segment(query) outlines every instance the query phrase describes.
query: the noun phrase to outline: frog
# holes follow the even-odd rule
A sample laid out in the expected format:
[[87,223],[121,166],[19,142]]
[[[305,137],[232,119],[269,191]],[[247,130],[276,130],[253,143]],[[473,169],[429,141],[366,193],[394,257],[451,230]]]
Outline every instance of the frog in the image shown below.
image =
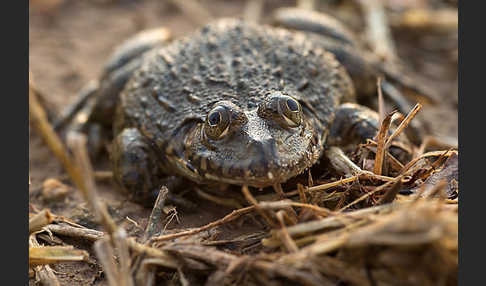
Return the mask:
[[361,56],[352,34],[339,22],[328,15],[320,13],[311,17],[287,18],[281,13],[274,25],[252,23],[239,18],[224,18],[215,20],[187,36],[172,40],[165,29],[154,29],[140,32],[120,45],[106,63],[100,80],[82,92],[93,97],[87,127],[112,130],[110,154],[114,178],[120,188],[138,202],[153,202],[161,186],[167,183],[169,178],[181,178],[199,185],[233,185],[260,188],[279,185],[301,174],[322,160],[330,146],[345,146],[362,142],[375,136],[379,127],[379,116],[375,111],[356,102],[360,93],[376,92],[377,69]]

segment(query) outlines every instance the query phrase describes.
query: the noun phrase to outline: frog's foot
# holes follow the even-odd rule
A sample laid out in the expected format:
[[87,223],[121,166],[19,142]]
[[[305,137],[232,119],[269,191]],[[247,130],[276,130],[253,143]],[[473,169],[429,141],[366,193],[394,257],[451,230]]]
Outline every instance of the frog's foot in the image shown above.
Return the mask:
[[157,162],[157,157],[154,151],[150,145],[137,129],[133,128],[126,128],[113,141],[111,154],[112,158],[114,178],[116,182],[120,185],[121,189],[127,193],[132,200],[147,206],[154,203],[161,185],[159,180],[165,176],[161,172]]
[[167,204],[172,204],[186,211],[191,211],[197,208],[196,204],[183,197],[183,192],[188,190],[186,181],[179,177],[165,175],[159,166],[160,158],[144,136],[135,128],[126,128],[114,139],[112,147],[112,157],[114,178],[117,183],[130,199],[147,207],[152,207],[162,186],[166,186],[169,190],[167,198]]
[[372,139],[377,133],[379,129],[379,115],[374,111],[362,105],[351,103],[345,103],[338,107],[336,112],[336,116],[331,127],[329,135],[327,139],[327,144],[334,146],[344,146],[355,145],[366,142],[366,139]]
[[[374,111],[364,106],[352,103],[346,103],[341,105],[338,109],[327,139],[326,145],[331,146],[339,146],[346,149],[350,146],[354,147],[361,143],[366,143],[366,139],[373,139],[377,134],[380,127],[379,120],[379,115]],[[390,148],[390,153],[397,158],[401,158],[404,159],[409,157],[408,151],[392,146]],[[393,142],[401,142],[405,145],[410,145],[408,138],[402,133]]]

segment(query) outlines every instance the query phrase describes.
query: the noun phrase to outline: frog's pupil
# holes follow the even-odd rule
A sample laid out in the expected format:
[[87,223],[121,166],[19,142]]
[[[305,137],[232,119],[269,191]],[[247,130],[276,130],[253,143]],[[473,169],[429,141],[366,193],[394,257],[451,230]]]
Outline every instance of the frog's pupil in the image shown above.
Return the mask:
[[298,111],[298,104],[295,100],[291,99],[288,99],[287,101],[287,105],[290,111],[294,112]]
[[211,125],[217,125],[220,121],[220,116],[219,112],[214,112],[210,114],[208,120]]

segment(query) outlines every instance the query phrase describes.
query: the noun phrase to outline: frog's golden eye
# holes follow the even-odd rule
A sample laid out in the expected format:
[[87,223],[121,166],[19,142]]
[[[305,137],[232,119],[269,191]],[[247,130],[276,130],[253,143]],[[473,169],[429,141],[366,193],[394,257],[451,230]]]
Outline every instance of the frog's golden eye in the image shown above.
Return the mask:
[[224,106],[216,106],[209,112],[206,119],[206,123],[204,129],[205,132],[208,137],[214,140],[217,140],[225,136],[228,132],[229,127],[231,119],[231,115],[229,110]]
[[279,112],[282,116],[286,123],[289,127],[295,127],[299,126],[302,120],[302,116],[301,107],[299,103],[293,98],[289,96],[283,96],[279,98],[279,104],[280,110]]
[[282,94],[281,92],[274,92],[269,94],[265,101],[260,104],[258,109],[258,113],[260,117],[268,119],[275,121],[284,127],[297,127],[301,124],[302,120],[302,109],[300,104],[297,100],[290,96]]

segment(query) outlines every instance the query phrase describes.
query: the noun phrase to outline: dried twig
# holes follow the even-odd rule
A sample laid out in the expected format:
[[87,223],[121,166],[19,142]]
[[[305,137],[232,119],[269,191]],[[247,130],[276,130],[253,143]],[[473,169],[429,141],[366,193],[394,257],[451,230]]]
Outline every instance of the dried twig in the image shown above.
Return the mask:
[[157,258],[163,261],[159,264],[167,268],[176,269],[179,265],[177,261],[173,258],[165,251],[155,248],[136,242],[135,238],[131,237],[126,239],[126,241],[129,248],[136,253],[140,255],[144,254],[148,256],[148,257]]
[[297,246],[288,233],[285,224],[284,220],[284,216],[285,212],[283,211],[278,211],[276,215],[277,218],[280,224],[280,237],[283,243],[289,252],[295,252],[299,251]]
[[[40,281],[42,285],[51,286],[60,286],[59,282],[53,271],[49,266],[50,265],[42,265],[38,266],[34,266],[33,268],[37,277]],[[29,246],[32,247],[38,247],[40,246],[36,239],[34,235],[29,236]]]
[[95,241],[101,239],[105,234],[102,232],[96,230],[85,228],[74,227],[63,223],[58,224],[51,224],[46,227],[46,229],[56,234],[71,237],[75,237],[88,240],[89,241]]
[[181,237],[195,234],[212,228],[229,222],[234,220],[254,210],[256,206],[252,206],[236,210],[235,210],[221,219],[210,223],[204,226],[186,231],[181,232],[177,233],[158,236],[151,239],[151,241],[157,242],[169,240]]
[[119,271],[119,275],[117,278],[117,285],[126,286],[134,286],[134,282],[130,272],[131,266],[131,258],[129,254],[129,250],[127,240],[127,234],[123,228],[118,228],[116,232],[114,233],[112,237],[118,258],[119,265],[118,267]]
[[[391,203],[393,204],[382,205],[338,214],[323,219],[300,223],[296,225],[288,227],[287,231],[292,237],[310,233],[327,229],[345,226],[347,223],[355,221],[359,219],[364,219],[372,214],[388,212],[398,207],[400,205]],[[269,246],[272,242],[272,238],[262,240],[263,244]],[[272,232],[277,232],[280,230],[272,230]]]
[[165,205],[169,192],[169,190],[164,185],[160,190],[153,208],[149,218],[149,220],[142,239],[142,242],[144,242],[151,238],[155,233],[161,229],[161,225],[162,215],[164,214],[163,209]]
[[403,175],[401,175],[397,177],[392,181],[388,182],[376,188],[372,191],[367,193],[350,203],[339,210],[339,212],[341,212],[346,209],[354,205],[359,202],[360,202],[374,194],[385,189],[389,187],[395,183],[403,178]]
[[422,107],[421,103],[417,103],[412,110],[408,113],[406,117],[400,124],[396,130],[390,135],[386,141],[384,149],[386,149],[385,150],[389,148],[391,144],[393,139],[397,137],[408,125]]
[[51,223],[54,219],[54,218],[49,211],[50,210],[43,210],[29,219],[29,233],[32,234],[32,233],[40,230],[45,226]]
[[49,123],[45,112],[38,100],[37,95],[33,86],[32,82],[29,82],[29,114],[31,119],[34,123],[34,125],[38,130],[42,137],[56,157],[60,160],[66,170],[73,180],[74,183],[79,186],[84,186],[84,184],[65,147],[60,139],[54,131]]
[[326,216],[334,214],[335,213],[325,208],[320,207],[316,205],[297,202],[292,201],[288,200],[282,200],[280,201],[270,201],[260,202],[258,203],[258,207],[262,209],[284,209],[292,206],[294,207],[298,207],[310,209],[314,211],[315,211],[321,215]]
[[111,244],[108,239],[101,239],[96,241],[94,245],[94,250],[103,268],[104,274],[106,277],[109,285],[112,286],[118,285],[117,282],[118,278],[120,275],[118,268],[114,259],[115,258],[115,254]]
[[110,235],[116,232],[117,227],[108,213],[106,208],[99,199],[96,189],[93,173],[86,146],[86,137],[80,133],[70,132],[67,139],[68,143],[72,149],[78,168],[75,176],[79,176],[82,183],[78,186],[84,198],[88,203],[98,219]]
[[281,200],[282,199],[285,197],[285,194],[280,183],[278,183],[273,185],[273,188]]
[[[353,182],[361,179],[362,180],[370,180],[368,179],[383,181],[387,182],[394,181],[394,178],[386,176],[376,175],[370,172],[364,171],[363,172],[363,173],[347,178],[338,180],[338,181],[328,183],[320,185],[315,186],[307,189],[307,191],[312,192],[325,190],[331,188]],[[286,193],[289,194],[290,192]]]
[[300,202],[303,203],[307,203],[307,198],[305,194],[305,189],[303,185],[301,184],[297,184],[297,189],[299,194]]
[[379,122],[380,126],[381,126],[385,118],[385,112],[386,114],[384,99],[382,89],[382,77],[378,77],[377,80],[378,101],[378,106]]
[[402,181],[401,180],[397,180],[390,188],[385,194],[377,203],[378,205],[390,203],[395,200],[396,197],[398,193],[401,189],[402,185]]
[[[141,240],[144,243],[148,241],[155,233],[161,230],[162,222],[162,217],[164,214],[163,209],[166,203],[169,192],[168,188],[166,186],[162,186],[160,190],[154,205],[151,213],[143,236]],[[142,270],[135,275],[137,280],[137,285],[142,283],[140,280],[146,281],[144,285],[153,285],[153,281],[155,276],[155,269],[151,267],[146,264],[146,259],[141,255],[136,258],[134,264],[141,264]]]
[[325,152],[326,156],[329,160],[334,169],[341,173],[344,173],[345,176],[352,176],[358,174],[363,173],[362,169],[349,159],[339,147],[331,146]]
[[[397,159],[387,150],[386,150],[385,154],[386,154],[385,158],[386,157],[394,170],[399,171],[403,169],[404,165]],[[360,145],[363,147],[375,153],[376,155],[376,149],[377,143],[374,141],[369,139],[369,144]]]
[[109,233],[115,232],[116,227],[106,211],[101,205],[96,194],[91,165],[86,150],[86,139],[81,135],[70,135],[70,139],[76,159],[76,166],[60,139],[54,131],[48,121],[44,111],[38,102],[35,92],[32,88],[32,83],[29,83],[29,113],[47,144],[56,156],[61,162],[73,181],[81,192]]
[[89,256],[87,252],[83,250],[73,249],[73,246],[45,246],[41,247],[29,247],[29,265],[40,265],[56,263],[64,262],[69,261],[85,261]]
[[264,218],[268,225],[269,225],[275,228],[279,226],[272,220],[272,216],[269,212],[262,209],[261,208],[256,200],[251,194],[248,188],[248,186],[244,185],[242,187],[242,191],[247,201],[253,205],[258,213]]
[[400,172],[400,174],[404,174],[413,166],[420,160],[429,157],[436,157],[443,156],[447,157],[453,154],[453,153],[457,154],[457,151],[451,150],[445,150],[440,151],[433,151],[425,153],[413,159],[405,165],[403,169]]
[[381,175],[382,171],[385,154],[386,149],[385,144],[388,132],[391,122],[392,117],[395,112],[390,112],[384,119],[380,127],[380,129],[377,135],[377,148],[373,173],[377,175]]

